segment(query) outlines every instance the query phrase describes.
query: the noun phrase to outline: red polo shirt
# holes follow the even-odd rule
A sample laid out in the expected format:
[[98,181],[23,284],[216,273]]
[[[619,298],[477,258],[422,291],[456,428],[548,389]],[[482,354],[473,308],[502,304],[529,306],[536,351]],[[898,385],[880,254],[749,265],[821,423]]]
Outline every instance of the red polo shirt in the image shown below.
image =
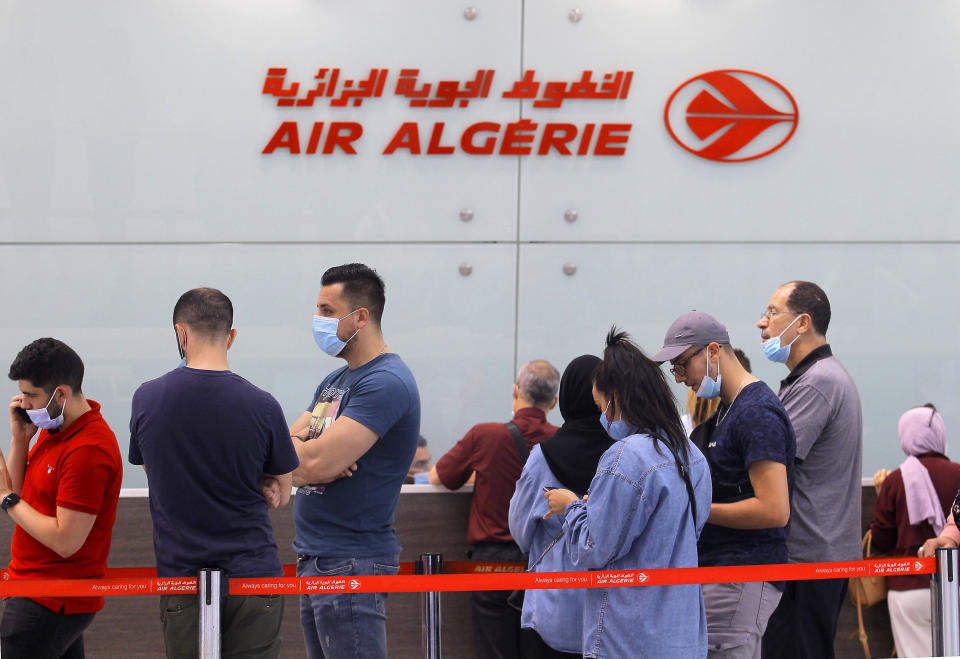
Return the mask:
[[[64,558],[35,539],[17,524],[12,535],[9,571],[11,579],[67,579],[104,577],[122,478],[122,461],[116,437],[101,415],[99,403],[87,400],[92,409],[58,432],[52,434],[42,429],[28,457],[21,497],[42,514],[55,518],[57,506],[98,516],[83,546],[70,557]],[[30,598],[51,610],[71,614],[96,612],[104,607],[104,598]]]
[[[484,423],[472,427],[461,440],[436,463],[438,479],[449,489],[457,489],[466,483],[473,471],[477,474],[472,498],[467,540],[474,544],[482,542],[513,542],[509,529],[509,505],[523,466],[515,441],[504,423]],[[537,408],[522,408],[515,413],[513,420],[520,431],[528,449],[556,433],[557,427],[547,422],[545,413]]]

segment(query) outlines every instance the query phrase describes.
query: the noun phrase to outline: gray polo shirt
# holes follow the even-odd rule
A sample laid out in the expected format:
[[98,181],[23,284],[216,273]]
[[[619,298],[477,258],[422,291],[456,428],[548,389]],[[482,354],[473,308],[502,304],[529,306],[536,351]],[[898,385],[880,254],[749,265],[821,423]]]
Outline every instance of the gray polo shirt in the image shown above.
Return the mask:
[[860,560],[862,433],[861,402],[855,385],[849,374],[832,354],[829,345],[824,345],[807,355],[781,383],[779,396],[789,416],[796,435],[796,463],[788,545],[789,562],[818,562]]

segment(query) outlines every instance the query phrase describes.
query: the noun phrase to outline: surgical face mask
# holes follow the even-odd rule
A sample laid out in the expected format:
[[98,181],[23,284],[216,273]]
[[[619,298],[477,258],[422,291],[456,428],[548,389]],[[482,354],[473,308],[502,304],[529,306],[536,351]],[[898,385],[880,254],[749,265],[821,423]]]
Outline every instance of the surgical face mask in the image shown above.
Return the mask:
[[762,341],[762,348],[767,358],[771,361],[777,363],[784,363],[788,360],[792,344],[799,338],[799,334],[787,346],[781,346],[781,337],[791,326],[799,320],[799,314],[778,336]]
[[699,397],[706,400],[713,399],[720,395],[722,377],[719,371],[719,361],[718,364],[718,371],[716,381],[709,376],[709,350],[706,349],[707,371],[703,378],[696,394]]
[[313,333],[315,341],[320,348],[327,354],[331,356],[338,356],[348,342],[354,338],[359,331],[359,329],[346,341],[340,340],[338,336],[338,327],[340,321],[358,311],[359,307],[340,319],[325,317],[317,315],[313,316]]
[[621,440],[633,434],[632,428],[622,419],[611,422],[608,418],[606,413],[610,405],[610,400],[600,417],[600,422],[604,429],[611,438],[615,440]]
[[61,411],[57,417],[51,418],[49,414],[48,408],[55,398],[56,391],[55,389],[47,404],[44,408],[36,409],[28,409],[24,410],[29,417],[32,424],[38,428],[50,431],[60,428],[63,424],[66,400],[65,398]]

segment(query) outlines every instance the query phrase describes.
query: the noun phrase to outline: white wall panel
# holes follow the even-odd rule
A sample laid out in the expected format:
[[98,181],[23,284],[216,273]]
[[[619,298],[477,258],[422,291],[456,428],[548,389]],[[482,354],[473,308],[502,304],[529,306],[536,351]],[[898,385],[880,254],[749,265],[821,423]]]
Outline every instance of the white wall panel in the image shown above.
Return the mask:
[[[86,363],[85,394],[100,402],[126,459],[131,396],[139,385],[172,369],[179,362],[172,323],[173,307],[182,292],[206,284],[222,289],[234,303],[238,337],[230,353],[231,369],[273,394],[280,402],[290,423],[303,413],[322,377],[345,362],[324,355],[312,340],[312,322],[321,276],[326,267],[359,260],[376,268],[387,282],[387,301],[383,325],[387,344],[404,358],[417,379],[422,401],[422,432],[436,457],[444,453],[475,422],[509,417],[514,345],[515,246],[401,246],[301,247],[241,246],[60,246],[49,248],[0,246],[0,258],[5,274],[15,273],[31,292],[22,296],[23,313],[5,313],[0,322],[0,353],[8,366],[22,346],[43,335],[59,338],[75,349]],[[126,464],[124,487],[145,487],[143,471]],[[464,277],[457,270],[462,262],[473,265],[472,275]],[[12,397],[16,384],[8,381],[4,388]]]
[[[577,24],[568,19],[569,6],[546,0],[526,1],[523,64],[546,80],[575,80],[584,69],[607,72],[624,68],[636,71],[627,101],[567,100],[561,109],[533,108],[525,102],[523,114],[538,122],[633,122],[627,154],[620,157],[529,156],[522,164],[520,236],[525,240],[667,240],[718,239],[735,241],[858,240],[957,240],[960,234],[955,218],[960,205],[953,179],[953,162],[960,145],[954,110],[960,103],[960,88],[953,82],[960,71],[960,51],[954,46],[960,23],[960,5],[949,0],[852,0],[840,3],[821,0],[699,2],[668,0],[581,1],[582,18]],[[673,142],[664,125],[664,108],[672,92],[691,77],[719,69],[748,69],[771,77],[791,91],[799,108],[799,124],[790,142],[767,158],[741,163],[717,163],[692,155]],[[578,208],[581,219],[571,225],[562,219],[565,208]]]
[[[951,391],[960,362],[950,340],[960,323],[960,308],[939,294],[943,283],[960,281],[960,248],[955,245],[738,245],[690,244],[655,246],[575,245],[531,245],[521,247],[518,354],[549,359],[561,369],[575,356],[585,353],[601,354],[607,330],[614,324],[628,331],[649,355],[657,351],[672,320],[692,308],[710,312],[727,326],[733,346],[743,348],[751,360],[754,373],[777,391],[787,367],[767,361],[760,348],[760,331],[754,325],[777,286],[792,279],[811,279],[823,287],[831,301],[832,315],[828,338],[835,354],[855,379],[862,400],[864,421],[864,475],[872,475],[879,467],[893,468],[903,462],[896,427],[899,416],[911,406],[933,401],[944,415],[954,459],[960,455],[955,435],[960,425],[960,404]],[[577,274],[568,277],[561,270],[566,263],[577,264]],[[687,401],[685,387],[674,385],[680,403]]]
[[[479,99],[464,108],[410,108],[406,99],[392,94],[400,68],[421,68],[421,81],[471,80],[478,69],[495,69],[498,76],[514,76],[519,58],[521,5],[511,0],[491,0],[472,22],[463,18],[463,7],[439,0],[374,4],[280,0],[269,2],[125,2],[94,0],[81,3],[10,3],[0,10],[0,82],[11,100],[0,111],[0,209],[5,241],[30,241],[53,236],[62,241],[107,241],[494,240],[515,238],[517,160],[503,157],[380,155],[403,121],[420,121],[424,150],[433,121],[447,121],[446,144],[467,125],[479,120],[508,122],[517,118],[519,102],[497,98]],[[304,91],[319,67],[341,67],[341,79],[365,77],[371,68],[390,69],[384,96],[365,100],[360,107],[331,107],[321,100],[313,107],[278,108],[273,97],[261,94],[268,67],[288,67],[288,80],[299,80]],[[350,121],[364,125],[356,155],[261,154],[282,121],[298,121],[303,143],[313,122]],[[461,222],[457,213],[467,206],[477,215],[471,223]]]

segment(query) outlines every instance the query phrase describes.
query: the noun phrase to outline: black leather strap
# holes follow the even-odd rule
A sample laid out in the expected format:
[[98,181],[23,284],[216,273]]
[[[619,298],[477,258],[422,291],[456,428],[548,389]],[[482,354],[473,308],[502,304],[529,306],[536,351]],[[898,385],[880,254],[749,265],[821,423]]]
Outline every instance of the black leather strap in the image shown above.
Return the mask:
[[529,451],[518,427],[512,421],[505,424],[508,430],[512,436],[515,442],[517,452],[521,458],[521,462],[525,464],[529,456]]

